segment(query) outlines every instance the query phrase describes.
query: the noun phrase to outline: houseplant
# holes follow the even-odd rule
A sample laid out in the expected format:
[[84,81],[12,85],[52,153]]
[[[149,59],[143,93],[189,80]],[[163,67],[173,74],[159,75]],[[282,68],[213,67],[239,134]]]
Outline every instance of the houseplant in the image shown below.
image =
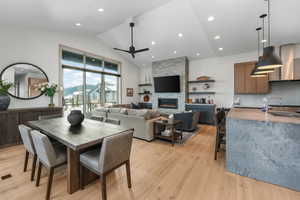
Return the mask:
[[54,107],[55,105],[53,99],[56,92],[58,92],[58,85],[56,84],[42,83],[44,84],[39,85],[38,89],[44,94],[50,98],[50,100],[49,107]]
[[7,82],[0,80],[0,111],[8,110],[7,109],[10,103],[10,97],[8,95],[8,91],[13,85],[13,83]]

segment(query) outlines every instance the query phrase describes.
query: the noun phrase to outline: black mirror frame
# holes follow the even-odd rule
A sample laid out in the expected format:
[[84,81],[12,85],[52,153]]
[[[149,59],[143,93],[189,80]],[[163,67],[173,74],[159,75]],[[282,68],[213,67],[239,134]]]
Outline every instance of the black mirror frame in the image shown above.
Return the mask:
[[[39,67],[33,64],[24,62],[16,62],[18,63],[14,63],[9,65],[2,70],[0,74],[0,80],[2,80],[2,77],[5,71],[9,68],[15,65],[21,64],[30,65],[38,69],[43,73],[46,78],[49,84],[49,79],[46,73]],[[8,92],[8,95],[14,98],[22,100],[31,100],[41,97],[44,93],[45,92],[41,92],[41,94],[35,97],[31,97],[27,98],[19,97],[16,96],[11,94]]]

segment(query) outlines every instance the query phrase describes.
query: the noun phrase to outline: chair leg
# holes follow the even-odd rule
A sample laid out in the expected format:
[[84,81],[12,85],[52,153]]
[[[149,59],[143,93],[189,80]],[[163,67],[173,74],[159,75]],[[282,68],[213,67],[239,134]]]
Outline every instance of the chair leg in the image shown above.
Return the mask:
[[83,166],[80,164],[79,163],[80,167],[79,165],[80,174],[79,172],[80,176],[80,189],[83,190],[84,189],[83,176]]
[[218,136],[219,138],[218,132],[216,136],[215,149],[215,160],[217,160],[217,154],[219,146],[219,140]]
[[101,182],[102,196],[102,200],[107,200],[107,196],[106,183],[106,174],[102,174],[100,178],[101,178]]
[[34,179],[36,166],[37,159],[37,155],[35,154],[33,158],[32,168],[31,177],[31,181],[35,180]]
[[42,163],[39,161],[37,176],[36,185],[38,187],[40,183],[40,179],[42,167]]
[[52,166],[49,171],[49,174],[47,187],[46,200],[49,200],[50,198],[52,184],[54,172],[54,168]]
[[131,186],[131,175],[130,166],[130,162],[129,159],[126,163],[126,168],[127,178],[128,188],[131,188],[132,184]]
[[26,172],[27,170],[28,161],[29,155],[29,153],[26,149],[25,156],[24,167],[23,171]]

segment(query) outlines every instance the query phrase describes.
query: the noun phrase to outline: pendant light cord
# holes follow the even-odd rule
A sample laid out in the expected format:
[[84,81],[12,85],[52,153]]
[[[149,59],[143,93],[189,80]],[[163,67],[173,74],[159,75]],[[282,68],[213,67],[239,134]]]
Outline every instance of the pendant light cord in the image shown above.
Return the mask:
[[260,30],[263,28],[260,27],[256,29],[258,38],[258,59],[260,56]]
[[270,0],[266,0],[268,3],[268,43],[270,47],[271,45],[271,22],[270,7]]

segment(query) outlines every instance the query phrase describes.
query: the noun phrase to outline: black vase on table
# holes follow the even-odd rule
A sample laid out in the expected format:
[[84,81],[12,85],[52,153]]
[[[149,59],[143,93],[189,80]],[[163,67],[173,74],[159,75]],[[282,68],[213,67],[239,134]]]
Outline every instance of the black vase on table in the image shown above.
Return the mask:
[[81,125],[82,121],[83,123],[84,117],[84,116],[80,110],[72,110],[70,114],[69,114],[67,118],[69,122],[71,125],[72,126],[77,126]]
[[10,102],[10,97],[7,95],[0,95],[0,111],[6,111],[8,109]]

